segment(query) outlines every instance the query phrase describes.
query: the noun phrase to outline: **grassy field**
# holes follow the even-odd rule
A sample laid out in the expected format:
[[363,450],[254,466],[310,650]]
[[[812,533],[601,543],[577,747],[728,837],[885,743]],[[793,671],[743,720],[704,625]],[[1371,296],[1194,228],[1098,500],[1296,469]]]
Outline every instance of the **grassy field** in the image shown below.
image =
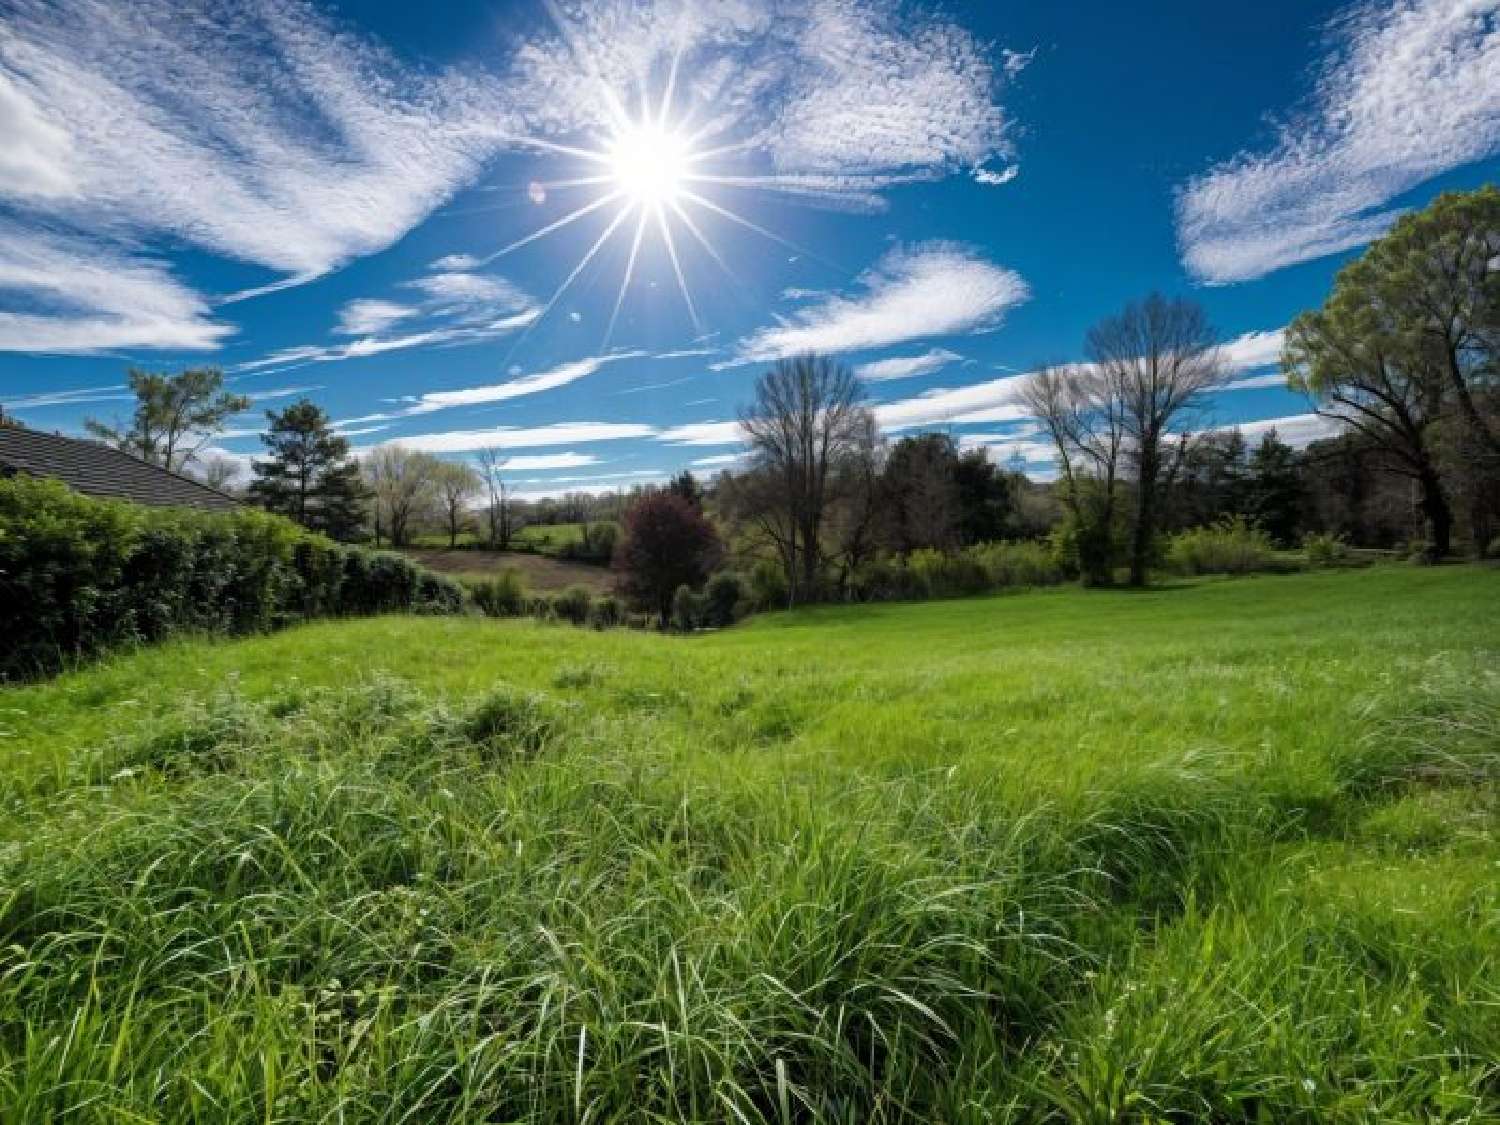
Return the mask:
[[518,571],[527,590],[552,593],[580,584],[596,594],[603,594],[613,590],[615,575],[608,568],[554,558],[540,554],[463,549],[458,550],[411,548],[403,552],[423,565],[442,573],[458,577],[482,577],[507,569]]
[[1391,568],[1180,584],[1143,593],[1063,590],[955,602],[810,610],[692,639],[474,619],[387,618],[309,626],[246,642],[174,644],[0,696],[0,1120],[279,1121],[1478,1122],[1500,1116],[1500,570]]

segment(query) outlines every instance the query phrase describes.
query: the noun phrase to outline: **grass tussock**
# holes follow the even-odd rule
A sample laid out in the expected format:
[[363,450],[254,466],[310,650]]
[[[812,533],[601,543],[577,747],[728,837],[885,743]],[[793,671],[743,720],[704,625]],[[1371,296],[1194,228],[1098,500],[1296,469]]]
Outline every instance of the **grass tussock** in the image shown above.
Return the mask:
[[[483,621],[379,620],[139,657],[8,695],[8,819],[0,835],[0,1100],[10,1120],[843,1122],[1492,1120],[1500,1110],[1500,843],[1496,818],[1500,707],[1488,573],[1397,571],[1298,576],[1264,584],[1254,628],[1234,624],[1235,583],[1144,595],[1066,594],[894,609],[817,610],[698,640],[505,626]],[[1371,579],[1404,585],[1407,611],[1443,615],[1425,635],[1363,603]],[[144,706],[135,691],[155,667],[176,669],[172,692]],[[1299,642],[1310,614],[1331,632],[1325,652]],[[371,660],[386,629],[405,640],[400,656]]]

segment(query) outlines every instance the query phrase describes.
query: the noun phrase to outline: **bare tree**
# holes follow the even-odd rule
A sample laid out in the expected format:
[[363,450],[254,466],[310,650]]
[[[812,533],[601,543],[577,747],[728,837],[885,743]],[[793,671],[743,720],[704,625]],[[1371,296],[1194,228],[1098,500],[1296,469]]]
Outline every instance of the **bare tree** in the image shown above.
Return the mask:
[[200,458],[197,467],[197,476],[208,486],[227,493],[232,492],[241,473],[241,465],[237,460],[224,456],[212,456],[205,458]]
[[775,545],[785,568],[792,602],[815,596],[824,558],[822,537],[830,503],[830,481],[840,461],[854,450],[867,430],[869,410],[863,404],[863,389],[850,369],[826,357],[810,355],[779,361],[757,381],[754,403],[742,412],[740,422],[751,448],[752,464],[766,487],[757,490],[756,522]]
[[1113,578],[1114,542],[1119,473],[1126,432],[1122,405],[1104,376],[1097,368],[1081,365],[1043,367],[1022,384],[1020,399],[1051,439],[1057,456],[1062,499],[1073,522],[1082,578],[1090,585],[1108,584]]
[[374,496],[375,539],[378,546],[383,528],[393,547],[400,547],[408,543],[412,522],[430,512],[436,496],[436,476],[442,462],[429,454],[410,450],[398,444],[374,447],[363,461],[362,470]]
[[509,459],[499,449],[487,448],[479,451],[477,455],[479,471],[487,496],[487,506],[488,544],[491,549],[508,550],[515,529],[513,503],[503,473]]
[[1134,463],[1137,488],[1129,560],[1131,586],[1145,585],[1161,489],[1171,469],[1169,443],[1184,448],[1172,437],[1173,427],[1202,402],[1203,393],[1219,385],[1225,376],[1216,334],[1200,305],[1192,301],[1153,294],[1143,302],[1129,305],[1122,313],[1098,323],[1088,334],[1086,352],[1103,380],[1107,395],[1116,402],[1129,456]]

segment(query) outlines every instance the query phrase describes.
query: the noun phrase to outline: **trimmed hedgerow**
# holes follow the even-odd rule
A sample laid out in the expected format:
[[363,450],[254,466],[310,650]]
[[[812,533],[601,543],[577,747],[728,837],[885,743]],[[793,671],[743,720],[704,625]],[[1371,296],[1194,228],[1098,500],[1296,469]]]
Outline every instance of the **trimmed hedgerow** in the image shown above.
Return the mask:
[[120,644],[157,641],[182,632],[245,634],[323,616],[401,611],[455,612],[463,607],[463,591],[456,583],[425,570],[404,557],[336,544],[279,517],[249,507],[225,513],[148,507],[86,497],[53,480],[18,477],[0,480],[0,634],[7,640],[0,652],[0,679],[53,671],[68,661],[97,655]]

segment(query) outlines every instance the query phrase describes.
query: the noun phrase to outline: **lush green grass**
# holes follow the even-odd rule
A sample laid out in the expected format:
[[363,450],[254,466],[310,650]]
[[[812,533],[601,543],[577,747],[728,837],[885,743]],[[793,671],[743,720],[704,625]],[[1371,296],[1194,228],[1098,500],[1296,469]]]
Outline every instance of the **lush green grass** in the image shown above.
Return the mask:
[[174,644],[0,696],[0,1119],[461,1121],[1482,1121],[1500,1117],[1500,571],[1391,568],[1182,584],[1145,593],[1064,590],[965,601],[776,614],[720,634],[689,639],[477,620],[388,618],[308,627],[245,642]]

